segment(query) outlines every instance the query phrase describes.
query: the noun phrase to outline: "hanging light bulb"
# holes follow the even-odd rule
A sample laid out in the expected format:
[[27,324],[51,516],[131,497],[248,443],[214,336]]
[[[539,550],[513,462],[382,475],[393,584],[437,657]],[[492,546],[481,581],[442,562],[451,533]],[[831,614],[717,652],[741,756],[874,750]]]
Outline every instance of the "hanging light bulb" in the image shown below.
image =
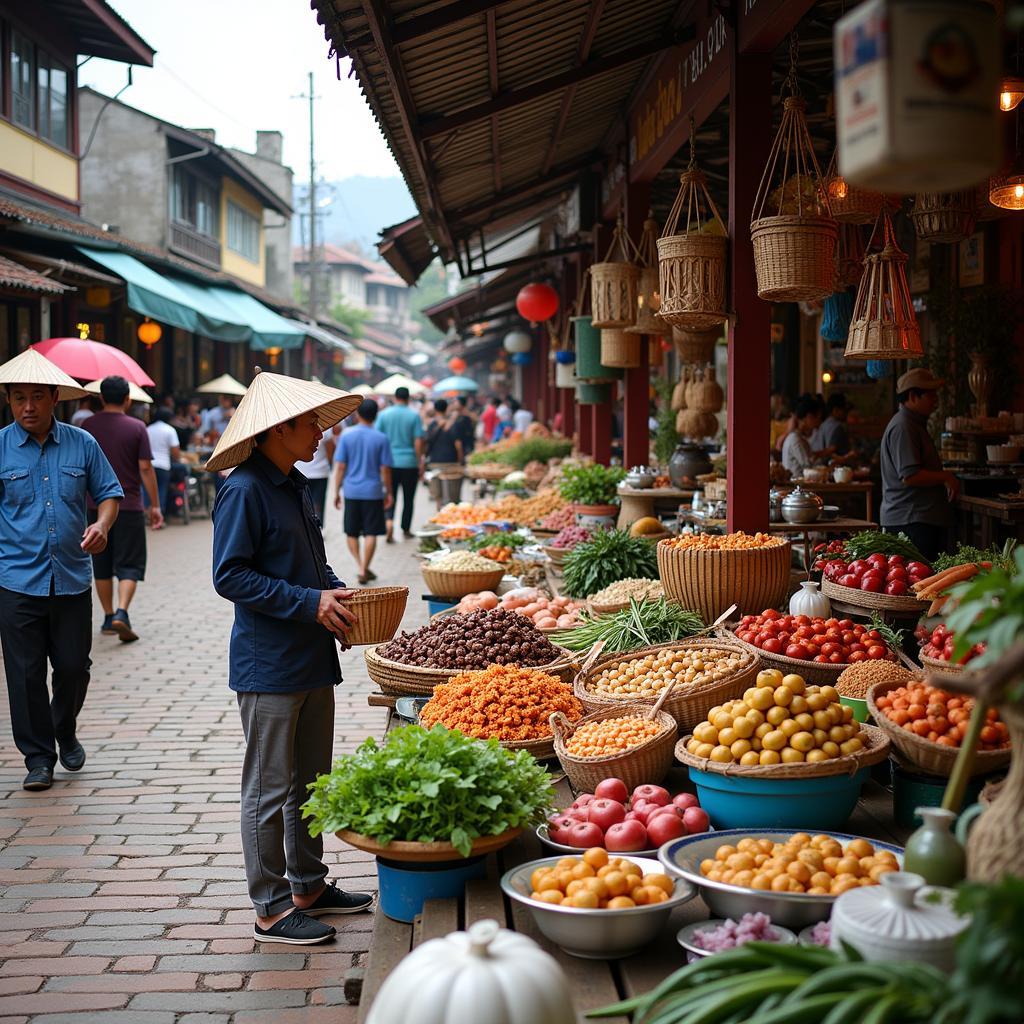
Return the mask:
[[1024,210],[1024,160],[1019,155],[1007,174],[994,176],[990,179],[989,194],[989,201],[994,205],[1004,209],[1017,211]]
[[1001,111],[1008,112],[1013,111],[1024,99],[1024,78],[1016,76],[1007,76],[1002,79],[999,98],[999,106]]

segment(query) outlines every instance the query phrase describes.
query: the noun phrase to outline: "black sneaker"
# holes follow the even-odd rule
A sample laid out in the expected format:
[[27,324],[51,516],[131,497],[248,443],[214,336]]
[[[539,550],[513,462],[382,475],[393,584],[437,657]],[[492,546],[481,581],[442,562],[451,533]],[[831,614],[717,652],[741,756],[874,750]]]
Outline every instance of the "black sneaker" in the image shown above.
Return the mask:
[[302,911],[296,910],[278,921],[268,929],[264,929],[255,923],[253,937],[256,942],[268,942],[301,945],[310,945],[323,943],[332,939],[336,933],[335,927],[317,922]]
[[136,641],[139,637],[132,629],[127,611],[123,609],[118,609],[114,614],[112,618],[112,626],[121,641],[125,643]]
[[113,625],[114,614],[105,615],[101,629],[101,634],[108,635],[117,635],[117,631]]
[[49,789],[53,781],[53,771],[52,767],[40,766],[35,768],[30,769],[23,782],[23,789],[29,791],[40,791]]
[[332,914],[347,914],[363,912],[370,909],[374,902],[374,895],[366,893],[348,893],[331,883],[327,883],[325,890],[311,906],[301,911],[308,917],[316,917]]
[[77,772],[84,766],[86,759],[86,752],[77,739],[73,739],[67,744],[58,743],[60,764],[68,771]]

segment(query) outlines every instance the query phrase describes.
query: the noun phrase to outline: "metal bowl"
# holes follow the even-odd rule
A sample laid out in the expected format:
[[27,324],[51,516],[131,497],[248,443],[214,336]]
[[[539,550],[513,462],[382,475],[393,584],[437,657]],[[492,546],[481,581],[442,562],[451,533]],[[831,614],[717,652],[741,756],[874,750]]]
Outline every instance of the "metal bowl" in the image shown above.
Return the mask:
[[[685,926],[676,934],[677,942],[695,958],[700,958],[711,955],[714,951],[707,950],[697,944],[694,938],[696,932],[714,928],[723,924],[725,919],[712,919],[704,921],[695,922]],[[773,941],[781,945],[793,945],[797,943],[797,935],[790,930],[779,925],[772,921],[771,925],[778,934],[778,938]]]
[[[553,857],[530,861],[506,872],[499,883],[504,893],[530,910],[539,929],[545,936],[568,953],[581,958],[601,960],[625,957],[636,953],[658,937],[664,929],[674,908],[694,898],[697,889],[687,881],[676,880],[674,895],[663,903],[619,910],[574,908],[540,903],[529,898],[531,875],[536,868],[556,864],[561,858]],[[630,855],[626,857],[641,870],[641,874],[662,873],[662,866],[657,860]]]
[[[713,858],[718,847],[725,843],[733,845],[745,838],[767,839],[783,843],[800,830],[733,829],[719,831],[711,835],[700,835],[678,839],[666,844],[660,848],[658,857],[665,870],[672,875],[678,876],[695,886],[713,914],[720,917],[737,919],[747,912],[765,912],[774,923],[793,929],[801,929],[830,917],[837,896],[768,892],[708,880],[701,874],[699,865],[703,859]],[[868,839],[875,849],[892,851],[901,867],[903,862],[903,848],[872,839]],[[859,836],[831,831],[821,832],[845,845]]]
[[[544,846],[559,853],[560,856],[580,856],[586,850],[555,842],[550,838],[547,825],[542,824],[535,829],[538,838]],[[658,848],[653,848],[633,852],[621,851],[608,851],[613,856],[638,857],[656,859],[658,855]]]

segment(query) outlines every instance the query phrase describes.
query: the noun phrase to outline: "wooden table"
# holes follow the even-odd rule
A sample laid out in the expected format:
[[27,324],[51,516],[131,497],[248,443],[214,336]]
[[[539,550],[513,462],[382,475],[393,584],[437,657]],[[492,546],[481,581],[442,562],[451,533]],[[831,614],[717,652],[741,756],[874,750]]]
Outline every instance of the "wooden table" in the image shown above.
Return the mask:
[[981,523],[981,547],[985,548],[991,545],[995,539],[997,524],[1012,526],[1020,540],[1024,521],[1024,501],[1011,501],[1007,499],[961,495],[956,500],[957,507],[970,514],[979,516]]
[[655,505],[658,500],[688,501],[693,497],[694,489],[678,489],[673,487],[661,488],[635,488],[621,485],[616,489],[620,499],[620,509],[617,524],[621,530],[642,518],[654,515]]
[[856,496],[863,497],[865,504],[865,520],[871,520],[873,512],[873,497],[874,485],[872,481],[861,481],[855,480],[844,483],[831,481],[823,483],[814,483],[807,481],[800,481],[802,487],[822,496],[831,495],[837,497],[851,497]]
[[[662,935],[641,952],[631,957],[612,961],[580,959],[565,953],[541,935],[528,909],[520,903],[505,900],[497,882],[505,871],[529,860],[550,855],[532,832],[525,832],[516,842],[487,858],[487,878],[467,883],[462,898],[428,901],[414,924],[399,924],[376,911],[367,968],[363,979],[358,1016],[359,1023],[365,1021],[371,1004],[385,978],[408,952],[421,943],[489,917],[535,940],[560,963],[567,976],[581,1024],[586,1011],[646,992],[687,961],[685,951],[677,944],[675,935],[683,925],[708,918],[711,912],[699,897],[675,909]],[[873,780],[868,782],[844,832],[903,846],[910,831],[892,823],[892,794]],[[666,784],[671,791],[692,790],[683,768],[672,771]],[[556,786],[559,806],[567,806],[574,797],[564,777]],[[626,1024],[626,1017],[604,1018],[615,1024]]]

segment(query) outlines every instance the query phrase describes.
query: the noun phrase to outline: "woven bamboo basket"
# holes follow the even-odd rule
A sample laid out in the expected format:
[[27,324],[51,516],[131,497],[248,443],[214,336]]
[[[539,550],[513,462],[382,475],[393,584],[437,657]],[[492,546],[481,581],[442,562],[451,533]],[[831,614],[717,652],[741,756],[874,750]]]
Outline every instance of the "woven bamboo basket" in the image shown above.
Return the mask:
[[471,479],[480,479],[494,481],[503,479],[513,471],[513,466],[466,466],[466,475]]
[[353,646],[385,643],[393,638],[400,624],[406,608],[409,592],[408,587],[381,587],[355,591],[352,597],[346,599],[345,604],[354,610],[358,617],[348,636],[348,643]]
[[837,151],[835,151],[829,165],[824,182],[832,215],[837,222],[858,225],[873,224],[884,209],[893,214],[899,209],[902,199],[898,196],[885,194],[861,188],[848,182],[837,170]]
[[870,592],[842,586],[824,577],[821,582],[821,591],[825,596],[857,607],[911,613],[916,613],[927,607],[930,602],[922,602],[911,596],[896,596]]
[[541,548],[555,567],[561,568],[571,548],[558,548],[545,544]]
[[974,230],[977,214],[976,192],[973,188],[949,193],[921,193],[916,195],[910,213],[918,238],[929,243],[955,243],[965,240]]
[[966,671],[966,666],[934,658],[919,653],[918,658],[923,668],[930,670],[931,672],[949,675],[959,675]]
[[687,438],[696,440],[714,436],[718,433],[719,425],[718,419],[714,413],[706,413],[687,408],[677,413],[676,420],[676,431]]
[[836,265],[834,291],[844,291],[849,288],[859,286],[864,271],[865,240],[860,226],[847,223],[840,224]]
[[769,547],[754,549],[680,549],[663,540],[657,547],[659,574],[667,597],[700,614],[705,622],[711,622],[732,604],[736,604],[741,613],[757,613],[780,604],[788,594],[790,576],[791,548],[788,540]]
[[846,663],[836,664],[827,664],[806,660],[789,658],[783,655],[766,652],[740,639],[730,632],[729,634],[737,643],[760,656],[764,668],[777,669],[784,674],[794,673],[801,676],[808,683],[822,685],[835,685],[842,672],[850,666]]
[[467,594],[487,590],[493,591],[500,582],[504,574],[504,568],[499,567],[494,570],[457,572],[433,569],[426,563],[420,567],[428,592],[441,597],[460,598]]
[[741,655],[744,661],[740,669],[723,679],[712,681],[696,687],[678,683],[663,704],[663,710],[672,715],[681,730],[692,730],[705,719],[709,708],[726,700],[741,696],[753,682],[760,667],[760,659],[734,640],[725,640],[715,637],[671,642],[639,649],[628,653],[613,653],[603,656],[588,670],[577,675],[573,684],[574,692],[588,712],[619,708],[629,704],[653,706],[659,697],[625,699],[601,695],[591,689],[593,681],[600,672],[607,667],[644,658],[649,654],[669,650],[681,652],[703,648],[711,648]]
[[664,332],[663,322],[656,316],[660,309],[661,298],[657,247],[658,225],[651,215],[645,221],[640,241],[637,247],[637,262],[640,268],[638,282],[637,301],[638,305],[636,323],[625,329],[630,333],[651,336],[650,363],[655,366],[661,359],[661,349],[655,345],[656,337]]
[[618,368],[635,368],[641,366],[641,337],[637,334],[632,334],[622,329],[601,329],[601,363],[606,366]]
[[855,753],[814,763],[800,762],[789,764],[747,766],[731,763],[723,764],[693,755],[685,748],[692,736],[685,736],[677,743],[674,753],[676,759],[689,768],[720,775],[745,778],[768,778],[777,780],[818,778],[842,775],[854,775],[860,770],[882,762],[888,757],[890,749],[889,737],[881,730],[870,725],[862,725],[859,732],[865,747]]
[[702,330],[692,330],[674,327],[672,333],[676,350],[681,362],[688,364],[706,365],[713,362],[715,347],[722,334],[721,328],[714,328]]
[[609,249],[603,261],[593,264],[589,270],[591,286],[592,327],[605,329],[630,327],[636,322],[638,309],[637,299],[640,268],[632,261],[635,251],[626,233],[620,213]]
[[[454,608],[447,608],[430,616],[430,622],[454,614],[461,614]],[[543,628],[537,627],[539,632],[547,636],[563,631],[563,627]],[[573,628],[571,627],[564,627],[565,628]]]
[[575,723],[569,723],[562,714],[552,715],[551,721],[554,738],[554,750],[562,768],[576,791],[592,792],[598,783],[609,777],[620,778],[630,790],[645,783],[658,784],[664,779],[672,765],[673,750],[678,733],[675,718],[663,711],[658,711],[656,718],[663,728],[660,733],[641,744],[621,753],[596,757],[577,757],[566,751],[565,742],[579,726],[592,721],[600,721],[639,714],[647,714],[652,710],[648,704],[635,704],[607,709],[588,714]]
[[[896,682],[879,682],[867,691],[866,699],[869,711],[877,725],[887,736],[896,750],[907,760],[926,773],[946,777],[950,775],[958,755],[958,748],[944,746],[921,737],[891,721],[877,706],[877,700],[885,694],[903,684]],[[1010,762],[1012,750],[1008,748],[1000,751],[977,751],[971,772],[972,776],[983,775],[998,770]]]

